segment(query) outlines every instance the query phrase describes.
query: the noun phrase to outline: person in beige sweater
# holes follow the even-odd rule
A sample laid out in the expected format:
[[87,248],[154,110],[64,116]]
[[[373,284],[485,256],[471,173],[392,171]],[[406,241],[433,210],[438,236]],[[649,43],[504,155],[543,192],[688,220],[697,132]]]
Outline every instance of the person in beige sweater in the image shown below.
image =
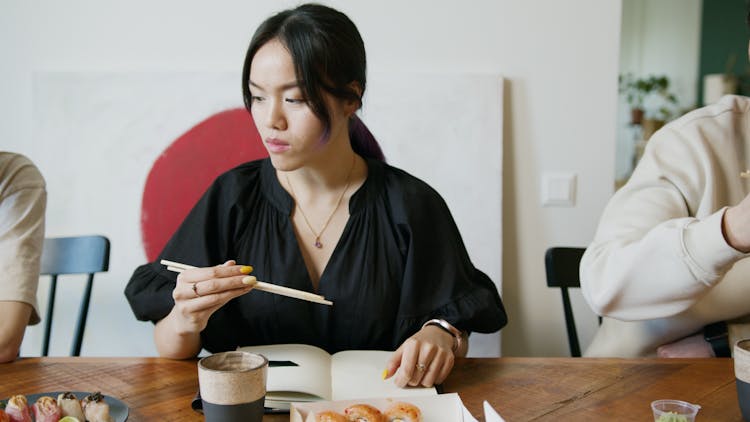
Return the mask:
[[742,176],[750,166],[750,98],[726,95],[717,103],[691,112],[665,126],[650,139],[643,157],[626,185],[617,191],[605,209],[593,241],[581,260],[580,275],[584,297],[596,313],[605,317],[592,343],[584,354],[588,356],[727,356],[736,338],[750,337],[750,331],[743,321],[750,313],[750,218],[750,179]]
[[10,152],[0,151],[0,363],[14,360],[17,356],[27,325],[39,323],[39,316],[36,296],[40,267],[40,260],[44,237],[46,201],[47,197],[45,181],[38,169],[29,159],[22,155]]

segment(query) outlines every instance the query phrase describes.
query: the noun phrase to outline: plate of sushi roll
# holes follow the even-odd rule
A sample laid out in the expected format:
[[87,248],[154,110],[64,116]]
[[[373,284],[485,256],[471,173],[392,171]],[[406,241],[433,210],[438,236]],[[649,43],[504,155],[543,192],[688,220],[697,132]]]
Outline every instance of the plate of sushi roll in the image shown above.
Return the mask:
[[126,422],[129,412],[127,405],[118,399],[104,395],[99,392],[90,393],[86,392],[51,392],[23,395],[16,395],[0,401],[0,422]]

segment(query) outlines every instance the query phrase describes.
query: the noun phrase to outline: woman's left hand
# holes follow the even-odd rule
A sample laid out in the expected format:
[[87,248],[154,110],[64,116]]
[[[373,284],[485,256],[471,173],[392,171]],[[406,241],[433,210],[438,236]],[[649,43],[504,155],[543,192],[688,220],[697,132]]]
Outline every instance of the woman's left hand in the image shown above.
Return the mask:
[[426,326],[404,342],[393,354],[387,365],[385,380],[395,375],[394,383],[400,387],[413,386],[431,387],[442,382],[449,374],[454,364],[455,357],[452,348],[455,340],[452,335],[436,326]]

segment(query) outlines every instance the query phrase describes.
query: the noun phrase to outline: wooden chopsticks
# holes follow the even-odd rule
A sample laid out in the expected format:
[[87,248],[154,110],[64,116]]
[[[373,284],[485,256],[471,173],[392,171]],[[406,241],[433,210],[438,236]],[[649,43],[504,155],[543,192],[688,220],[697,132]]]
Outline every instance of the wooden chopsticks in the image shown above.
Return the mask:
[[[316,303],[332,306],[333,302],[325,299],[324,296],[319,295],[270,283],[259,281],[252,288],[271,293],[295,298]],[[180,273],[188,269],[196,268],[196,267],[167,260],[161,260],[160,264],[167,266],[167,270]]]

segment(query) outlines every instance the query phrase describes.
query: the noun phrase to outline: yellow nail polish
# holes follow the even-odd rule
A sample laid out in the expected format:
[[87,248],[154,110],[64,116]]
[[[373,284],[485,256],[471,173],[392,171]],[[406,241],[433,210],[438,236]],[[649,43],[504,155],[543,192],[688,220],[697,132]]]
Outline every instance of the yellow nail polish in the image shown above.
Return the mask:
[[242,279],[243,284],[250,285],[250,284],[254,284],[257,282],[257,278],[254,276],[247,276]]
[[386,369],[384,369],[382,373],[382,379],[385,380],[388,374],[388,370]]
[[252,272],[253,271],[253,267],[251,266],[242,266],[240,270],[241,273],[244,274],[248,274]]

